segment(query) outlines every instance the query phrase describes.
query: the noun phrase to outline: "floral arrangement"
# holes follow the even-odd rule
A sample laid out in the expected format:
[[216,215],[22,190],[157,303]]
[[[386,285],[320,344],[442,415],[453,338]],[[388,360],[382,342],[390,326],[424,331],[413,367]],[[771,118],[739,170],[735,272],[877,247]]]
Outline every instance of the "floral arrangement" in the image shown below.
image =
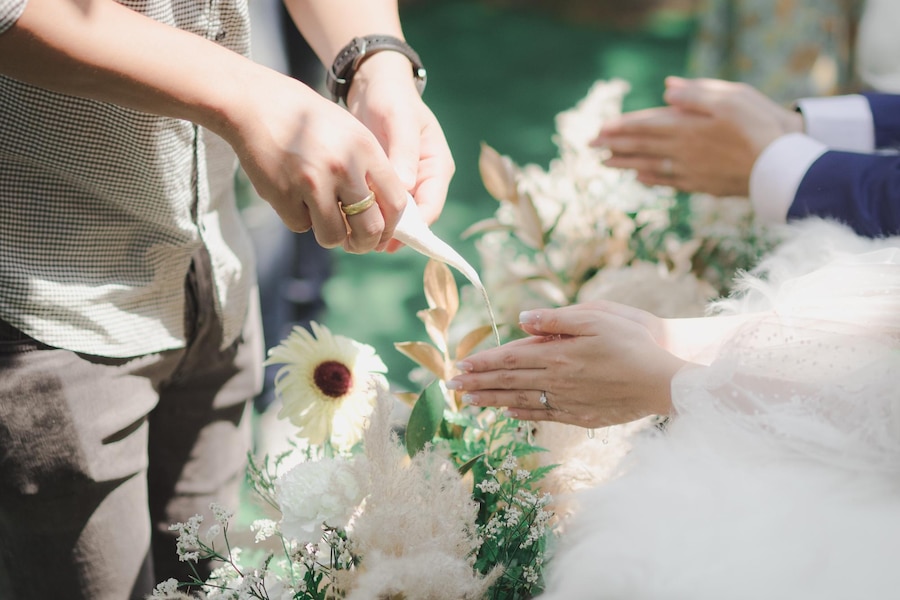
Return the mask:
[[[704,315],[711,299],[727,295],[735,274],[754,265],[761,256],[779,241],[774,230],[767,230],[755,222],[748,199],[679,194],[667,186],[649,187],[637,181],[634,172],[604,166],[606,151],[590,145],[605,121],[621,115],[623,100],[630,88],[625,80],[596,81],[581,102],[556,116],[554,141],[560,153],[546,168],[532,164],[522,166],[483,143],[478,166],[486,191],[500,203],[492,217],[472,225],[463,235],[476,237],[481,278],[507,338],[521,335],[515,327],[520,311],[603,299],[632,305],[663,317],[691,317]],[[608,427],[589,436],[578,427],[545,421],[532,427],[532,442],[548,451],[533,457],[538,466],[557,465],[544,477],[543,486],[554,493],[554,507],[560,529],[577,509],[571,492],[599,485],[613,477],[635,438],[662,424],[662,418],[650,417],[634,422]],[[464,331],[483,321],[480,293],[466,286],[455,326]]]
[[[278,415],[297,427],[297,441],[287,453],[250,460],[249,481],[266,517],[252,522],[250,545],[234,546],[228,532],[233,516],[220,506],[211,507],[214,523],[204,529],[201,516],[171,526],[179,535],[178,557],[192,565],[211,559],[217,565],[209,578],[160,582],[153,598],[304,600],[524,600],[539,595],[554,542],[572,511],[560,498],[611,477],[634,437],[653,423],[653,419],[608,428],[596,439],[565,424],[522,424],[495,410],[470,407],[443,384],[457,373],[455,365],[487,340],[493,329],[472,311],[483,313],[482,296],[461,299],[452,273],[442,263],[430,261],[423,276],[428,307],[418,312],[430,341],[399,342],[395,347],[418,364],[419,394],[390,391],[385,366],[373,348],[312,323],[311,332],[298,328],[269,353],[267,363],[280,365],[275,390],[283,405]],[[605,120],[618,115],[629,85],[621,81],[600,81],[576,107],[556,117],[559,156],[546,170],[534,165],[521,166],[484,144],[478,165],[487,191],[501,202],[493,218],[473,225],[466,234],[478,236],[482,279],[501,322],[515,323],[521,310],[603,298],[630,304],[666,317],[702,315],[709,299],[727,292],[726,283],[778,240],[754,223],[746,200],[679,196],[668,188],[643,186],[628,172],[603,166],[601,152],[588,144]]]
[[577,106],[556,116],[556,142],[560,155],[545,169],[533,164],[522,166],[483,143],[478,167],[488,193],[500,202],[493,218],[474,224],[464,235],[477,235],[482,278],[501,322],[515,323],[520,310],[604,299],[627,303],[665,317],[700,316],[710,299],[726,293],[736,271],[750,267],[775,241],[774,235],[755,223],[747,199],[678,195],[669,187],[648,187],[637,181],[633,172],[604,166],[604,150],[589,145],[605,121],[621,114],[622,102],[630,87],[623,80],[597,81]]
[[[419,313],[432,342],[405,342],[396,346],[432,374],[432,380],[416,398],[389,391],[383,363],[372,348],[313,323],[310,332],[298,327],[278,346],[269,351],[268,363],[281,365],[276,377],[276,392],[282,403],[279,415],[296,425],[298,440],[292,449],[275,457],[250,461],[249,480],[268,517],[252,523],[253,547],[233,547],[228,530],[233,516],[219,506],[211,507],[215,522],[204,529],[201,516],[171,526],[178,534],[178,557],[192,565],[211,559],[219,566],[203,581],[196,568],[192,581],[169,580],[158,585],[152,598],[307,600],[345,599],[424,600],[530,599],[543,589],[542,567],[555,531],[551,497],[539,484],[553,466],[532,467],[538,448],[530,444],[522,424],[493,410],[468,407],[443,382],[456,373],[454,364],[491,335],[490,327],[478,327],[453,344],[448,334],[459,304],[458,288],[447,266],[432,260],[425,269],[425,289],[429,307]],[[293,467],[283,468],[288,458],[301,458]]]

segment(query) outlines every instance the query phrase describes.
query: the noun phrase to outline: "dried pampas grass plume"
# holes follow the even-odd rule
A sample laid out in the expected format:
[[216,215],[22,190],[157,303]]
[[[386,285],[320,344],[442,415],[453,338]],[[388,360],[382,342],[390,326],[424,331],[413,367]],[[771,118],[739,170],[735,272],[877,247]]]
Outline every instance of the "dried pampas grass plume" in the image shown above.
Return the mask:
[[477,507],[457,470],[445,454],[430,448],[409,459],[391,429],[390,415],[394,399],[386,390],[379,394],[365,438],[365,468],[370,492],[363,511],[354,523],[352,535],[356,550],[363,559],[359,571],[340,573],[349,580],[340,582],[342,587],[351,591],[346,600],[398,599],[409,600],[476,600],[482,597],[500,574],[499,569],[485,577],[473,570],[472,557],[477,548],[476,525]]

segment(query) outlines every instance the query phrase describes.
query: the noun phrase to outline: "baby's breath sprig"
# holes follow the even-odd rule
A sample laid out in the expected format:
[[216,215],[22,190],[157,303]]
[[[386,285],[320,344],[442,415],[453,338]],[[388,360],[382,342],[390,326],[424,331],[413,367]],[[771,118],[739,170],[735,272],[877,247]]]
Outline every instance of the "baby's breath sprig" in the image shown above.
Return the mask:
[[531,598],[543,590],[542,566],[544,562],[551,522],[554,514],[549,508],[551,495],[536,491],[536,482],[542,478],[550,468],[538,468],[534,472],[520,467],[516,455],[508,454],[497,468],[487,467],[485,478],[478,483],[474,495],[486,509],[488,516],[486,521],[480,523],[478,530],[481,542],[475,564],[477,569],[487,569],[499,564],[504,566],[504,571],[490,591],[488,598],[499,600],[513,600]]

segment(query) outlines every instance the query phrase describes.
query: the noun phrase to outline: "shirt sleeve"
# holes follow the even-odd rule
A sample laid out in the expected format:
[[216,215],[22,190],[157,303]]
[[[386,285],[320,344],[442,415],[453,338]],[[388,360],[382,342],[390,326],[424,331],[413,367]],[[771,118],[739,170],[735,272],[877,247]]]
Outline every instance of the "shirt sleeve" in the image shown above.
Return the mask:
[[868,99],[859,93],[851,95],[802,99],[797,102],[797,106],[803,116],[805,131],[810,137],[819,141],[831,149],[855,152],[873,152],[876,147],[875,125],[872,108]]
[[24,11],[28,0],[0,0],[0,35],[7,30],[15,23]]
[[788,214],[789,219],[813,216],[834,219],[848,224],[860,235],[874,237],[900,235],[900,156],[893,155],[852,153],[837,151],[828,151],[820,156],[809,169],[796,191],[796,196]]
[[751,172],[749,183],[749,195],[756,217],[760,222],[770,224],[784,223],[799,187],[809,169],[828,149],[825,144],[807,135],[795,133],[780,137],[766,147],[756,161]]
[[900,147],[900,94],[867,93],[864,94],[870,105],[875,131],[875,145],[878,150],[897,151]]

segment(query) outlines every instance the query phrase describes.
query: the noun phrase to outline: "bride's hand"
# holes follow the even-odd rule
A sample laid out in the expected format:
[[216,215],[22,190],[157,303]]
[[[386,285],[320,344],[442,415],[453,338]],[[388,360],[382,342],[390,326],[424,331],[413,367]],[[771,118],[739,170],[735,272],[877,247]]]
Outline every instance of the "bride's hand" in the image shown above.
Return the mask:
[[[673,376],[685,363],[662,348],[659,337],[663,330],[662,321],[646,312],[613,303],[601,302],[560,308],[529,311],[522,315],[522,328],[533,336],[467,357],[459,366],[464,372],[448,382],[448,387],[464,391],[464,401],[473,405],[507,407],[509,416],[523,420],[551,420],[592,428],[628,422],[653,414],[668,414],[671,409],[670,385]],[[542,391],[549,406],[541,404]]]

